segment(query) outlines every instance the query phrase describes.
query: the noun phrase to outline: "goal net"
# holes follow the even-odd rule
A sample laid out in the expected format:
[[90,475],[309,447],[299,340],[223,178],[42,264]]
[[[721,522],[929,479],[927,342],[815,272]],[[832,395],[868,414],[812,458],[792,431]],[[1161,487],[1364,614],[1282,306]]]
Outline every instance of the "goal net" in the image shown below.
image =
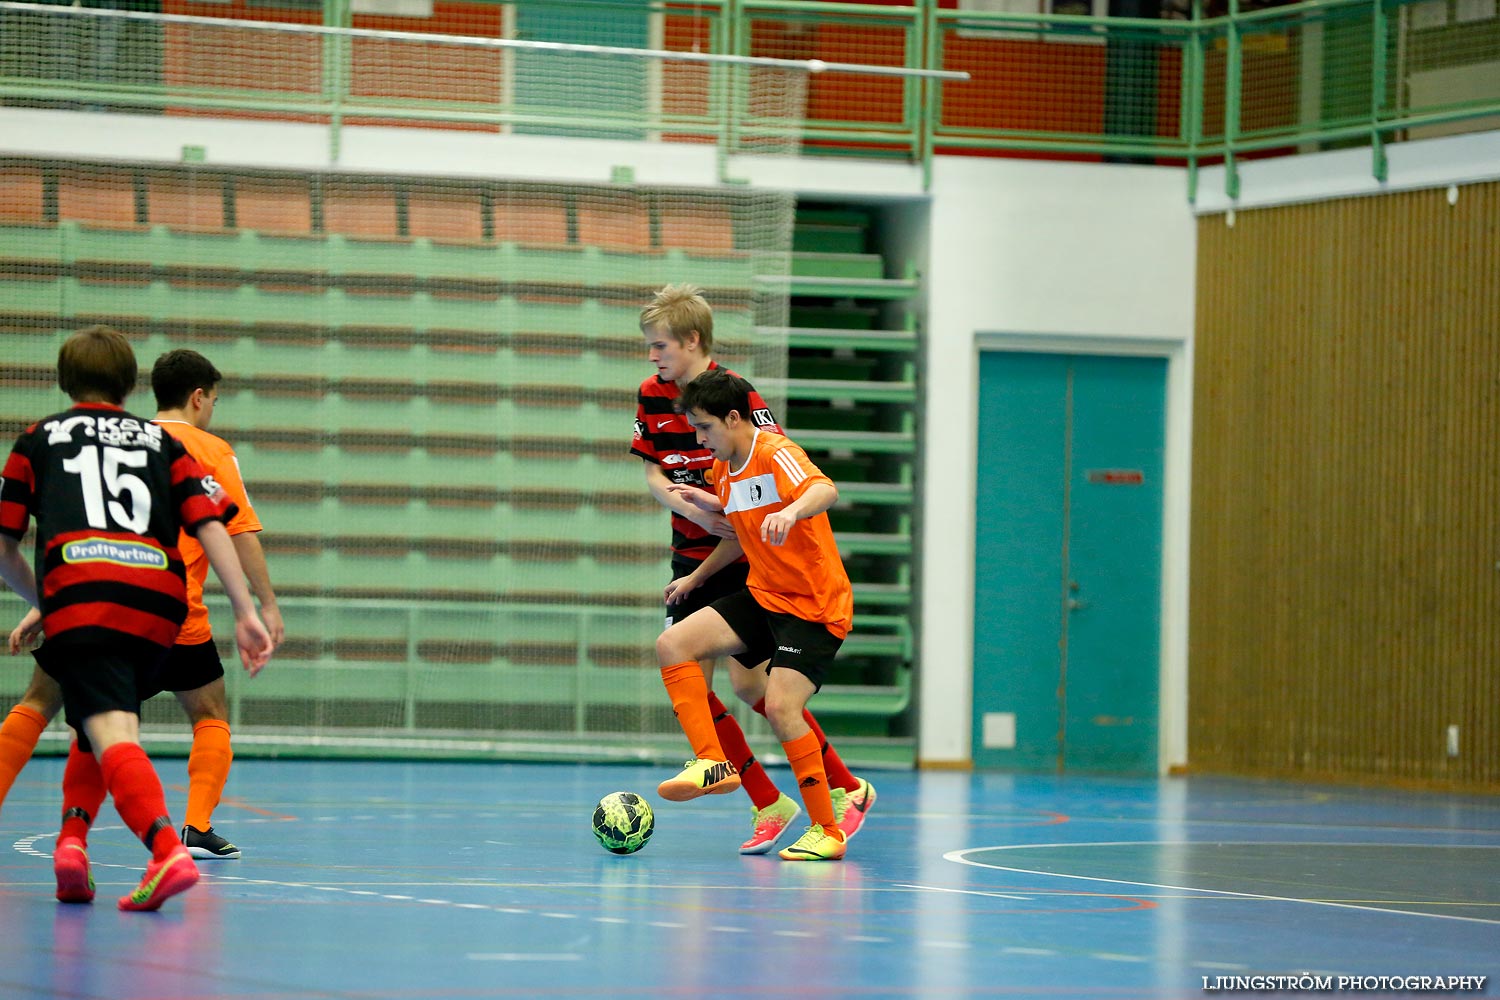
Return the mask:
[[[212,3],[168,4],[168,14],[0,3],[0,424],[6,436],[68,404],[54,386],[56,349],[72,330],[105,322],[131,337],[143,376],[126,409],[153,415],[149,370],[167,349],[194,348],[225,373],[211,430],[233,444],[263,530],[260,536],[286,625],[286,641],[260,677],[244,678],[230,645],[231,619],[216,589],[208,599],[226,667],[239,753],[618,758],[679,752],[680,737],[653,658],[669,567],[669,518],[647,493],[640,459],[629,455],[638,384],[651,374],[637,317],[654,290],[669,282],[699,285],[714,309],[716,358],[752,380],[781,409],[793,197],[732,181],[738,157],[794,154],[806,80],[803,68],[690,58],[726,49],[719,9],[618,3],[427,6],[397,2],[330,29],[315,6],[250,7],[261,23],[216,17]],[[143,710],[148,745],[185,749],[191,733],[173,699],[159,697]],[[665,156],[710,167],[697,183],[645,183],[633,170]],[[0,668],[0,699],[20,696],[31,664],[9,657]],[[3,593],[0,614],[19,619],[20,601]]]

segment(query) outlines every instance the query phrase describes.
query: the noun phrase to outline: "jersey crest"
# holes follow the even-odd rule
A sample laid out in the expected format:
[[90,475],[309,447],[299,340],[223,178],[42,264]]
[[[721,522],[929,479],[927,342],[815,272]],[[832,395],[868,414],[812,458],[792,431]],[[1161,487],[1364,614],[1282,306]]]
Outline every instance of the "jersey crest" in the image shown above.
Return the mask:
[[730,482],[730,495],[725,507],[725,514],[781,504],[782,499],[777,488],[776,479],[774,473],[767,473],[744,480]]

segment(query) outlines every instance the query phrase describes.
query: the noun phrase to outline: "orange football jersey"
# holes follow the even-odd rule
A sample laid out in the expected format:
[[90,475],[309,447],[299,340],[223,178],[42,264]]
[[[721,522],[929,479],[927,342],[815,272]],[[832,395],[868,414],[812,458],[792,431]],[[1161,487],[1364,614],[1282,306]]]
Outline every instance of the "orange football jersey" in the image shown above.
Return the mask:
[[[211,477],[216,481],[239,508],[238,514],[225,525],[231,536],[249,531],[260,531],[262,527],[248,497],[235,454],[231,446],[221,438],[185,422],[164,420],[156,422],[181,443]],[[201,545],[184,532],[179,539],[179,546],[186,570],[188,613],[177,639],[177,644],[199,644],[210,640],[212,636],[208,613],[203,597],[203,589],[210,564]]]
[[730,470],[726,462],[715,460],[710,479],[749,561],[748,587],[762,608],[825,624],[835,636],[844,639],[853,623],[852,587],[838,551],[826,511],[795,523],[782,546],[772,546],[761,540],[761,524],[768,515],[796,501],[813,483],[832,483],[794,442],[779,434],[758,429],[748,458],[741,468]]

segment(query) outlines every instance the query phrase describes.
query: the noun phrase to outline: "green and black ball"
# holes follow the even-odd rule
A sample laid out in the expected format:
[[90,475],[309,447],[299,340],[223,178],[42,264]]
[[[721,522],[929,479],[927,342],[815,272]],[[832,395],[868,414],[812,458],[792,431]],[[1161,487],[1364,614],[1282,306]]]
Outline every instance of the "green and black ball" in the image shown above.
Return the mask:
[[654,816],[650,805],[640,796],[632,792],[618,791],[602,797],[593,814],[593,831],[603,847],[612,853],[624,855],[637,852],[649,841],[654,829]]

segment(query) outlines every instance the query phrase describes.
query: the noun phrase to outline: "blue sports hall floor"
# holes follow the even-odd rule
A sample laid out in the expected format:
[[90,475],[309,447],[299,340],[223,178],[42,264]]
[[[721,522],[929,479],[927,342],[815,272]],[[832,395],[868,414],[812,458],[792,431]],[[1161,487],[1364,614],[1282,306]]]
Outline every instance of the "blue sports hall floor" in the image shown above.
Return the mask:
[[[1377,977],[1489,976],[1480,994],[1500,997],[1500,799],[1195,778],[1158,780],[873,771],[879,799],[844,862],[815,864],[736,854],[749,825],[748,800],[741,793],[676,805],[655,798],[661,767],[240,760],[214,823],[245,851],[242,860],[201,862],[206,879],[157,914],[120,914],[113,902],[139,879],[145,855],[107,805],[90,842],[100,897],[91,907],[55,903],[50,863],[62,760],[34,760],[0,813],[0,998],[464,1000],[497,997],[1008,997],[1081,998],[1194,997],[1233,992],[1277,996],[1275,976],[1334,977],[1354,977],[1364,996],[1408,996],[1421,980]],[[613,857],[596,846],[588,823],[595,800],[612,789],[647,791],[658,816],[654,840],[637,856]],[[178,819],[186,782],[184,760],[159,762]]]

